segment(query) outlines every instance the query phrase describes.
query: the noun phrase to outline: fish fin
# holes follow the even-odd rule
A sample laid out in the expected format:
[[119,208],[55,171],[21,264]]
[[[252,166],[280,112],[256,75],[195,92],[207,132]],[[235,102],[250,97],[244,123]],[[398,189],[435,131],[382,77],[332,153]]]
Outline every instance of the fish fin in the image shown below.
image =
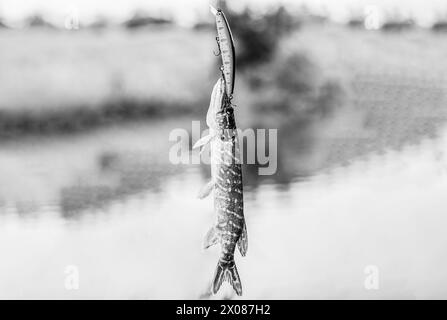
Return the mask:
[[213,245],[215,245],[218,241],[218,235],[217,231],[215,227],[211,227],[210,229],[205,236],[203,246],[204,249],[206,249]]
[[244,222],[242,233],[237,243],[237,246],[242,256],[245,256],[247,252],[248,248],[248,237],[247,232],[246,223]]
[[203,146],[204,146],[210,142],[213,136],[210,134],[209,134],[205,136],[200,138],[193,146],[193,149],[199,148]]
[[237,295],[242,296],[242,287],[240,279],[234,260],[228,263],[224,263],[221,261],[219,261],[216,269],[212,286],[212,293],[215,294],[217,293],[221,286],[223,281],[227,281],[231,284]]
[[210,194],[213,189],[215,184],[213,180],[211,180],[206,184],[199,190],[198,197],[200,199],[202,199],[206,197]]

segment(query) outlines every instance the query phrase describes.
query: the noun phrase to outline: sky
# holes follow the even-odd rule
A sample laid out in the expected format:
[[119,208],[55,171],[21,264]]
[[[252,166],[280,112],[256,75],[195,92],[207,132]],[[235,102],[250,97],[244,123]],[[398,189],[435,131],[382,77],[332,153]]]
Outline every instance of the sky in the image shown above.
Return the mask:
[[[198,18],[207,17],[209,3],[214,4],[216,0],[82,0],[0,0],[0,15],[7,21],[15,22],[21,20],[25,17],[37,12],[43,14],[52,22],[63,21],[68,14],[74,10],[79,14],[80,21],[88,22],[99,16],[104,16],[119,20],[123,20],[128,17],[137,9],[141,9],[158,14],[171,16],[182,24],[191,24]],[[327,12],[334,21],[344,21],[354,13],[358,14],[364,12],[366,6],[374,6],[383,14],[395,12],[405,15],[410,15],[423,25],[428,25],[440,17],[447,17],[447,0],[441,0],[281,0],[277,1],[271,0],[229,0],[230,7],[241,8],[248,5],[257,10],[263,10],[281,2],[291,9],[298,8],[304,4],[314,12]]]

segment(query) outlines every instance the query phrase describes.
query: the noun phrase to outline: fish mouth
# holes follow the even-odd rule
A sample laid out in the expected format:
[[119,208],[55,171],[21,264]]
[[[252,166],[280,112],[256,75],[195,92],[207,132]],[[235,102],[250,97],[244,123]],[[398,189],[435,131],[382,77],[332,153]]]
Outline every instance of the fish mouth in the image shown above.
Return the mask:
[[217,81],[215,85],[214,85],[206,118],[206,122],[209,128],[215,129],[219,128],[218,122],[219,114],[221,114],[224,106],[225,86],[224,80],[220,77]]

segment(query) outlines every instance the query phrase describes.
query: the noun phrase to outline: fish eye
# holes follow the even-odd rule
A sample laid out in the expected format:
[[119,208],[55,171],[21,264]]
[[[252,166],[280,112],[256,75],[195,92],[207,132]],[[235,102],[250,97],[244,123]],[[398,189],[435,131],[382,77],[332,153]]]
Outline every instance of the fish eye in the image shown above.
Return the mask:
[[222,135],[221,138],[222,142],[223,141],[225,140],[225,136]]

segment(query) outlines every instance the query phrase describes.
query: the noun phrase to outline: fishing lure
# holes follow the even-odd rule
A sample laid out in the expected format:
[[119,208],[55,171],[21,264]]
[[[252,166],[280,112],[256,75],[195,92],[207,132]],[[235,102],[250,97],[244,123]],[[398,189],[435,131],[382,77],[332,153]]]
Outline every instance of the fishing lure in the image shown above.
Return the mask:
[[222,66],[221,68],[225,82],[225,88],[227,96],[231,99],[233,94],[235,79],[235,75],[236,63],[234,42],[230,27],[227,20],[225,15],[221,9],[216,9],[210,5],[211,12],[215,15],[215,19],[217,31],[218,36],[216,38],[219,48],[219,52],[222,58]]

